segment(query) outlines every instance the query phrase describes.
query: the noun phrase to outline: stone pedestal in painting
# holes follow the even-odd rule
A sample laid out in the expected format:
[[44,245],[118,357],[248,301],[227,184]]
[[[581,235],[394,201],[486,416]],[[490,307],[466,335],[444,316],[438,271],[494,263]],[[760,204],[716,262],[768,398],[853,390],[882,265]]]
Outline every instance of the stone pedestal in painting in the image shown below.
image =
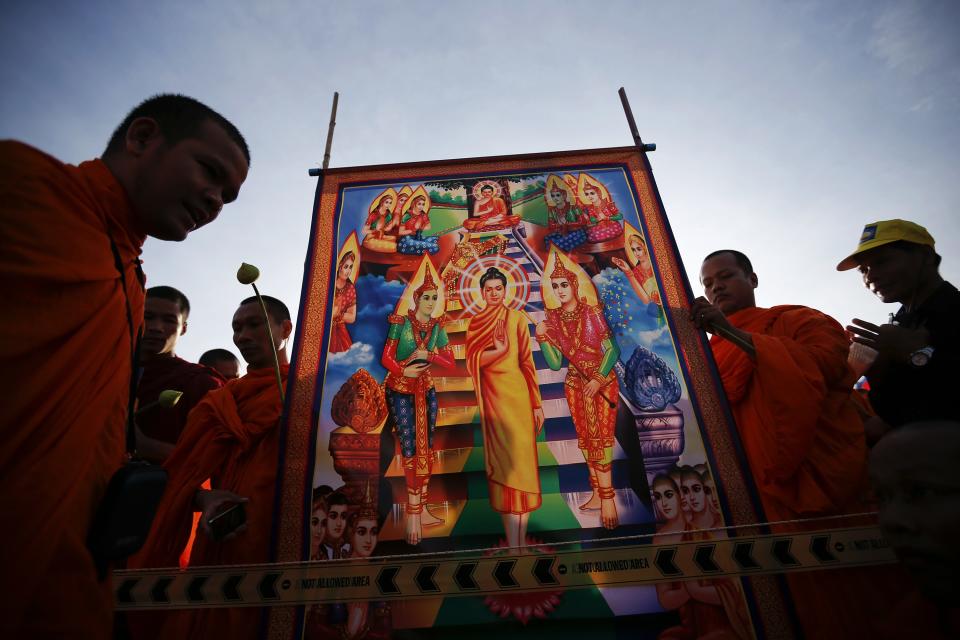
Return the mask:
[[380,438],[387,416],[383,388],[367,371],[361,368],[344,383],[334,397],[331,408],[331,417],[339,427],[330,433],[329,450],[334,461],[334,468],[344,481],[349,499],[355,504],[368,499],[376,502],[380,471]]
[[672,403],[661,411],[641,411],[634,415],[637,432],[639,438],[646,471],[650,481],[657,474],[665,471],[676,464],[684,448],[684,417],[682,411]]
[[334,462],[334,468],[344,481],[345,491],[352,503],[357,504],[364,500],[368,485],[370,493],[369,499],[375,502],[379,478],[381,423],[380,427],[365,433],[359,433],[351,427],[347,426],[340,427],[331,432],[329,450]]

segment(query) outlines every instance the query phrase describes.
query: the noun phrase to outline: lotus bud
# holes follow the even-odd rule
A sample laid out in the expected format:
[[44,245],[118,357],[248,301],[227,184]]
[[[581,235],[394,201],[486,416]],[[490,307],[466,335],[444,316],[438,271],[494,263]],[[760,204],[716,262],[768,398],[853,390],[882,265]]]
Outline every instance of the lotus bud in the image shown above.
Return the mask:
[[168,389],[163,391],[159,394],[158,401],[159,406],[165,408],[172,408],[177,405],[183,395],[182,391]]
[[243,262],[237,272],[237,280],[242,284],[253,284],[258,279],[260,274],[259,270],[256,266]]

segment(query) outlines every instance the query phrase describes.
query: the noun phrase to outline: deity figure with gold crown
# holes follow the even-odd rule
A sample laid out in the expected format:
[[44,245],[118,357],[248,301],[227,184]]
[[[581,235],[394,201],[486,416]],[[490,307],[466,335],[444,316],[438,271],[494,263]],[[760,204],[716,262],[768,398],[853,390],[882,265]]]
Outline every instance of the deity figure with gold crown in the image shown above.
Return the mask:
[[[594,288],[586,274],[568,258],[552,247],[545,272],[550,276],[540,283],[547,317],[536,327],[536,336],[546,363],[553,370],[559,370],[566,358],[565,395],[577,433],[579,446],[587,463],[592,492],[591,499],[579,506],[581,510],[600,509],[601,524],[608,529],[615,528],[619,523],[612,480],[612,459],[619,388],[614,368],[620,354],[619,348],[607,325]],[[592,301],[581,295],[588,288]]]
[[558,176],[551,174],[547,179],[544,191],[544,197],[547,209],[548,225],[548,234],[544,238],[546,245],[553,244],[565,252],[569,252],[587,242],[587,234],[584,228],[581,211],[577,204],[574,192],[566,181]]
[[410,196],[403,206],[401,214],[399,232],[400,238],[397,245],[397,251],[404,254],[421,255],[427,253],[434,254],[439,251],[439,242],[436,236],[424,237],[423,232],[431,228],[429,213],[431,206],[431,200],[421,184]]
[[394,212],[394,205],[397,200],[397,192],[391,188],[387,188],[376,197],[371,203],[368,210],[368,215],[361,229],[362,241],[363,246],[371,250],[384,253],[392,253],[396,251],[398,219]]
[[581,173],[578,180],[578,197],[582,203],[583,217],[588,226],[587,230],[588,242],[597,243],[607,241],[619,236],[623,233],[623,228],[619,222],[624,218],[613,201],[608,190],[603,184],[588,173]]
[[424,256],[416,275],[411,281],[388,320],[390,324],[381,362],[388,372],[384,381],[387,406],[399,439],[407,493],[405,534],[408,544],[417,545],[422,537],[422,527],[443,522],[424,509],[427,502],[427,489],[435,460],[432,444],[438,411],[437,397],[430,370],[435,366],[450,368],[454,366],[454,356],[443,326],[444,292],[438,275],[428,257]]

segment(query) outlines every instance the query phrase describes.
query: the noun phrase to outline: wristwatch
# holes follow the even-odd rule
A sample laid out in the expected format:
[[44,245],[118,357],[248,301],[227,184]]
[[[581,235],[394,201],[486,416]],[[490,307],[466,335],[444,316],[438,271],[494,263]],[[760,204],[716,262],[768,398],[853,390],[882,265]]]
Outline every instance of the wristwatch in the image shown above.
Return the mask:
[[917,350],[910,354],[910,364],[914,367],[920,368],[928,364],[929,361],[933,354],[934,350],[932,346],[928,346]]

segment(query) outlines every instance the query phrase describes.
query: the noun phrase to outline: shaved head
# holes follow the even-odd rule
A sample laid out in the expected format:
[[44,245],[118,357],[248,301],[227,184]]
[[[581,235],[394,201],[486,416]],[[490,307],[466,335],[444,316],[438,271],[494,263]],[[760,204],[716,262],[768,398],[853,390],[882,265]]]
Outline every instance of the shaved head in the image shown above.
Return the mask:
[[[288,308],[283,302],[276,298],[270,296],[262,295],[261,297],[271,318],[275,322],[280,323],[291,320],[291,316]],[[240,304],[242,306],[248,304],[259,304],[258,300],[256,296],[252,296],[243,300]]]
[[146,117],[156,121],[161,132],[168,144],[174,144],[184,139],[198,135],[202,124],[208,120],[212,121],[223,129],[242,151],[249,167],[250,161],[250,153],[247,143],[237,128],[229,121],[217,112],[195,99],[179,94],[161,94],[152,97],[139,104],[129,113],[113,133],[104,152],[105,155],[121,151],[124,147],[127,130],[136,119]]
[[175,303],[180,310],[184,321],[187,321],[190,311],[190,303],[186,296],[181,292],[173,287],[165,286],[155,286],[146,290],[146,299],[160,299],[169,301]]

